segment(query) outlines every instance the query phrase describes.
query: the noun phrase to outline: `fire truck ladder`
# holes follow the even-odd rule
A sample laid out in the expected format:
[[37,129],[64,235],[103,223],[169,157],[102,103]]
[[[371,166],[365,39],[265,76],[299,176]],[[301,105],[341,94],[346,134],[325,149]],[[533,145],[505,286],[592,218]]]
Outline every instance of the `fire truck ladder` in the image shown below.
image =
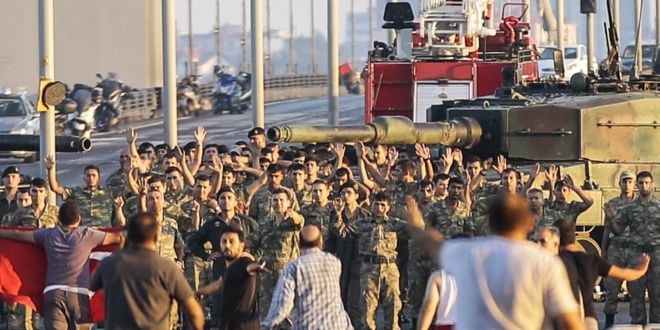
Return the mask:
[[[484,28],[483,14],[487,9],[487,4],[493,0],[422,0],[420,10],[420,33],[427,41],[427,51],[447,56],[465,56],[479,48],[478,38],[496,34],[495,30]],[[473,38],[468,45],[466,38]]]

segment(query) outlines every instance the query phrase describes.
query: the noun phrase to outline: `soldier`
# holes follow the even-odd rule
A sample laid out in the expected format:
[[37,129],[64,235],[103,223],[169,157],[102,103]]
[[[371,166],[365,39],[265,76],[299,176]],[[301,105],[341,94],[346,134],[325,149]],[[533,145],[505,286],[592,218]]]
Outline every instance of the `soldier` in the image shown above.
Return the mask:
[[363,316],[362,329],[376,330],[376,313],[380,305],[383,309],[386,329],[400,330],[398,317],[401,306],[399,280],[399,271],[396,263],[397,259],[397,242],[403,237],[407,238],[404,222],[396,218],[391,218],[387,215],[391,206],[391,200],[385,193],[375,194],[371,207],[372,213],[371,217],[363,218],[350,226],[338,221],[338,231],[343,235],[353,235],[358,238],[359,252],[362,259],[362,266],[360,270],[360,286],[363,293],[361,301]]
[[361,321],[361,312],[360,299],[361,295],[360,284],[360,273],[361,261],[358,246],[358,240],[356,236],[346,234],[339,231],[342,226],[354,227],[359,220],[371,217],[370,211],[359,206],[358,201],[358,187],[357,183],[351,181],[344,184],[340,191],[341,197],[337,198],[333,203],[336,212],[331,213],[329,236],[328,243],[325,250],[332,252],[336,251],[336,256],[342,261],[342,272],[340,277],[342,298],[345,307],[348,313],[354,328],[359,328]]
[[[487,194],[487,197],[476,200],[472,203],[471,209],[472,217],[472,228],[477,236],[485,235],[487,232],[487,210],[490,205],[499,194],[516,194],[519,180],[519,174],[514,168],[506,168],[502,170],[500,178],[500,186],[486,186],[489,188],[482,191]],[[501,160],[500,160],[500,162],[506,162]],[[484,177],[481,174],[480,177]]]
[[193,199],[192,194],[192,187],[185,185],[182,170],[177,167],[168,167],[165,172],[165,176],[167,188],[167,192],[165,194],[165,198],[169,206],[181,207],[183,205]]
[[[292,210],[297,211],[300,209],[297,199],[296,194],[289,188],[281,185],[284,178],[285,169],[277,164],[273,164],[268,167],[267,174],[267,186],[261,188],[255,192],[251,199],[249,206],[249,211],[248,216],[261,224],[262,220],[268,220],[270,217],[270,213],[272,197],[273,192],[283,190],[289,194],[288,200],[291,204]],[[248,190],[252,190],[249,187]]]
[[288,262],[297,258],[299,254],[299,232],[305,222],[301,215],[292,210],[288,191],[281,189],[276,189],[272,192],[271,211],[255,231],[251,233],[248,240],[250,248],[255,257],[266,263],[266,267],[272,273],[263,274],[260,280],[259,296],[260,319],[266,319],[272,298],[273,288],[275,287],[281,271]]
[[316,158],[312,156],[308,156],[304,161],[304,165],[306,170],[307,178],[306,183],[310,185],[313,185],[319,178],[319,160]]
[[289,177],[290,187],[295,193],[297,199],[301,206],[312,203],[311,189],[312,187],[306,183],[307,176],[305,166],[302,164],[294,163],[289,169]]
[[[147,206],[148,212],[152,214],[160,225],[161,230],[156,247],[158,254],[162,257],[168,260],[175,261],[182,270],[184,269],[184,262],[183,258],[184,246],[182,238],[178,230],[176,220],[165,216],[165,200],[163,195],[160,191],[154,190],[150,190],[147,194]],[[170,323],[173,329],[177,329],[179,319],[178,310],[178,306],[173,300],[170,316]]]
[[[549,178],[552,194],[550,203],[549,207],[560,214],[561,218],[571,218],[575,224],[578,216],[589,208],[594,203],[593,199],[580,188],[579,185],[575,185],[573,179],[568,175],[564,176],[564,180],[556,181],[556,175],[551,175]],[[581,202],[575,201],[567,202],[567,199],[570,195],[571,191],[575,192],[581,200]],[[555,199],[552,201],[552,196]]]
[[41,228],[53,228],[58,222],[58,213],[59,209],[57,206],[49,204],[46,199],[48,195],[48,187],[46,181],[40,178],[36,178],[31,181],[29,191],[29,195],[31,198],[31,204],[24,208],[17,210],[13,215],[13,219],[12,226]]
[[2,178],[4,187],[4,191],[0,193],[0,220],[6,214],[15,211],[18,207],[16,201],[16,196],[21,180],[21,176],[18,167],[14,166],[8,166],[2,173]]
[[545,204],[543,195],[543,191],[537,188],[533,188],[527,191],[527,199],[531,210],[535,217],[535,223],[533,228],[530,228],[530,234],[537,231],[541,228],[551,226],[558,220],[562,219],[559,213],[551,209]]
[[644,296],[644,289],[648,290],[650,302],[650,308],[649,323],[660,323],[660,292],[658,292],[660,280],[660,203],[653,195],[654,184],[652,174],[646,171],[637,173],[637,186],[639,193],[639,197],[616,213],[612,205],[606,205],[604,209],[606,213],[610,228],[614,234],[621,235],[628,228],[629,234],[627,242],[630,250],[636,256],[632,259],[638,259],[643,252],[648,253],[651,259],[651,267],[645,276],[635,281],[628,282],[628,289],[630,293],[630,315],[632,324],[646,324],[647,320]]
[[132,160],[129,148],[126,148],[121,151],[119,158],[119,163],[120,167],[107,178],[106,183],[106,187],[110,192],[113,198],[121,196],[125,196],[128,192],[127,186],[128,182],[128,175],[131,175],[130,172],[132,169]]
[[442,200],[446,199],[448,195],[448,191],[449,181],[451,177],[447,174],[442,173],[435,175],[434,182],[435,182],[434,197],[437,200]]
[[5,214],[2,218],[0,222],[3,226],[16,226],[15,221],[15,216],[16,212],[21,211],[19,210],[29,209],[31,204],[32,204],[32,200],[28,189],[22,188],[16,193],[15,202],[16,200],[17,209],[12,212]]
[[44,163],[48,171],[48,178],[51,190],[62,197],[65,201],[70,200],[75,202],[80,207],[82,222],[84,226],[106,228],[117,224],[113,224],[112,215],[114,200],[110,192],[99,185],[100,179],[100,169],[94,165],[89,165],[84,168],[83,172],[84,174],[83,179],[85,183],[85,188],[79,187],[73,188],[60,186],[57,180],[56,174],[54,170],[55,162],[53,156],[48,156],[44,159]]
[[311,195],[313,203],[309,204],[304,204],[301,209],[301,215],[304,217],[306,224],[313,224],[318,226],[321,230],[324,241],[328,239],[328,230],[330,223],[331,214],[334,210],[333,205],[328,201],[329,193],[328,184],[324,181],[319,179],[312,184]]
[[[619,235],[614,235],[611,231],[609,226],[606,226],[603,235],[602,249],[604,258],[613,265],[624,268],[636,262],[635,257],[635,253],[628,248],[629,232],[629,227],[625,228],[623,233]],[[634,201],[635,197],[634,192],[635,181],[635,177],[630,171],[623,171],[619,178],[620,195],[608,201],[605,207],[617,212]],[[605,328],[611,327],[614,323],[614,317],[617,311],[618,295],[621,289],[622,281],[609,276],[603,278],[603,285],[605,289],[605,302],[603,312],[606,316],[605,323]],[[641,300],[645,297],[637,297],[636,300]],[[606,223],[612,219],[606,218]]]
[[435,195],[434,187],[433,183],[429,180],[425,179],[420,182],[419,186],[419,190],[417,194],[418,203],[423,214],[430,209],[431,205],[438,201]]

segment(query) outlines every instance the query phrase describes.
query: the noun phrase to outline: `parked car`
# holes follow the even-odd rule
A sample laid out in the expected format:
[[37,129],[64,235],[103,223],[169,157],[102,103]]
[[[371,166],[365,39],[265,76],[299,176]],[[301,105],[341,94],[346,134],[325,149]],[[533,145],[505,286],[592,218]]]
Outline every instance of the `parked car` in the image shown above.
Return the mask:
[[[5,134],[38,135],[39,131],[39,115],[24,94],[0,94],[0,133]],[[0,150],[0,158],[19,158],[28,163],[37,161],[39,157],[37,152],[19,151],[8,151]]]
[[[588,58],[586,46],[579,44],[581,45],[568,45],[564,47],[564,79],[568,80],[576,73],[581,72],[587,74],[589,73]],[[558,48],[551,46],[549,47],[545,47],[540,56],[538,63],[539,73],[539,77],[543,79],[556,78],[557,74],[554,67],[553,52]],[[594,59],[594,67],[592,71],[597,72],[597,63]]]
[[[658,53],[660,49],[660,45],[652,44],[642,44],[642,66],[641,71],[653,69],[654,59]],[[623,74],[627,75],[631,74],[633,63],[634,65],[635,51],[635,45],[628,45],[625,49],[621,57],[621,70]]]

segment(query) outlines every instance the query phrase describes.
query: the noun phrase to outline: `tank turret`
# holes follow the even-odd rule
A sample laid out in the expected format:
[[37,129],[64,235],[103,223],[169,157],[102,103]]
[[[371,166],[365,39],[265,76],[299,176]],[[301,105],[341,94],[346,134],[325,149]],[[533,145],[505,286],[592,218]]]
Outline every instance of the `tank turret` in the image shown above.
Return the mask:
[[[7,151],[40,151],[40,136],[35,135],[0,134],[0,150]],[[56,136],[55,146],[56,152],[86,152],[91,150],[92,144],[91,140],[87,138],[82,138],[71,136]]]

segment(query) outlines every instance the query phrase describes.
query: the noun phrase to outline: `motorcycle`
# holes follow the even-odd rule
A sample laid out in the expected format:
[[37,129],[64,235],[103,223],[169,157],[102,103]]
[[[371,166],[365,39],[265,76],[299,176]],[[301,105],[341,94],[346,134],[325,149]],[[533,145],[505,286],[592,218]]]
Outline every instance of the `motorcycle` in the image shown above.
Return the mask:
[[73,90],[68,93],[67,97],[56,109],[56,129],[59,134],[76,136],[90,138],[95,124],[95,114],[102,100],[102,91],[98,88],[93,88],[87,85],[81,84],[75,84]]
[[194,78],[186,77],[178,84],[177,89],[177,107],[179,115],[184,116],[188,116],[192,114],[198,116],[202,108],[201,103],[201,97],[199,93],[198,85],[194,82]]
[[243,113],[244,109],[241,108],[240,100],[242,93],[241,87],[239,84],[239,79],[229,74],[220,72],[218,75],[218,79],[216,85],[213,90],[214,108],[214,115],[221,115],[224,111],[228,111],[232,114],[239,113]]
[[125,100],[133,97],[131,93],[136,90],[126,85],[113,77],[104,77],[97,73],[97,77],[102,80],[96,86],[103,89],[103,99],[100,105],[96,110],[94,118],[95,118],[95,128],[100,132],[108,132],[111,126],[117,123],[123,111],[123,104]]

